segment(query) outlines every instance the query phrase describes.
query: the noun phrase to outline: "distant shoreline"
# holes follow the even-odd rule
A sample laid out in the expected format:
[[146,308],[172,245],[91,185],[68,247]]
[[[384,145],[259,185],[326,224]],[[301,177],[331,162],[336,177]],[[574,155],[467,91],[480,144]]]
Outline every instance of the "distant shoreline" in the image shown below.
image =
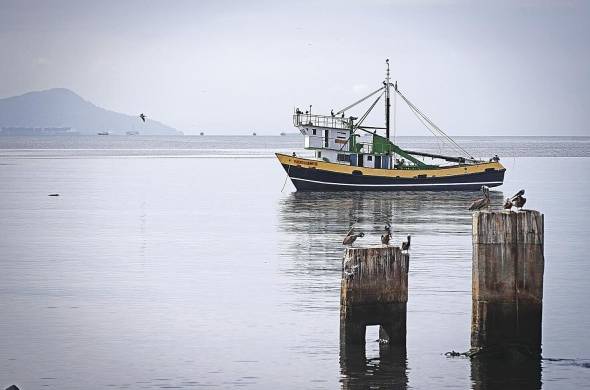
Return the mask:
[[[149,137],[193,137],[197,138],[216,137],[239,137],[252,138],[252,134],[236,133],[208,134],[201,135],[199,134],[181,133],[183,134],[140,134],[111,133],[107,136],[114,137],[136,138]],[[559,139],[569,138],[590,139],[590,135],[492,135],[452,135],[453,138],[469,138],[492,139],[517,139],[521,138],[534,139],[548,138]],[[5,134],[0,131],[0,137],[36,137],[40,138],[63,137],[99,137],[103,138],[106,136],[97,134],[85,133],[79,133],[75,132],[58,134]],[[257,137],[285,137],[300,136],[300,133],[293,133],[277,134],[257,133]],[[430,135],[398,135],[397,138],[408,138],[435,139]]]

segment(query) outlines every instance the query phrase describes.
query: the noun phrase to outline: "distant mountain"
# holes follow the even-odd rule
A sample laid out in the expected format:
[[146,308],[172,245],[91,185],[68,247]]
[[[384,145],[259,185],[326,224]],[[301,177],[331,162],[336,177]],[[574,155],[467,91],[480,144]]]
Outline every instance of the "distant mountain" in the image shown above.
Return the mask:
[[128,131],[137,131],[141,134],[153,135],[158,134],[183,134],[175,129],[148,118],[144,124],[138,116],[122,114],[99,107],[87,101],[72,91],[64,88],[56,88],[43,91],[30,92],[23,95],[0,99],[0,128],[57,128],[70,127],[72,131],[84,134],[94,134],[107,131],[113,134],[124,134]]

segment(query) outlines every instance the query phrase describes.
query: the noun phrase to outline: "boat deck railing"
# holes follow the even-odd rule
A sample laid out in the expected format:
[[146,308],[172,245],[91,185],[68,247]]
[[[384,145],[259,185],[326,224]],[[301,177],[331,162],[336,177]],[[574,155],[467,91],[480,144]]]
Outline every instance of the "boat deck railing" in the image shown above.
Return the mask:
[[351,122],[350,118],[345,118],[333,116],[315,115],[316,114],[295,113],[293,116],[293,122],[295,127],[304,126],[311,126],[332,128],[347,129],[351,129]]

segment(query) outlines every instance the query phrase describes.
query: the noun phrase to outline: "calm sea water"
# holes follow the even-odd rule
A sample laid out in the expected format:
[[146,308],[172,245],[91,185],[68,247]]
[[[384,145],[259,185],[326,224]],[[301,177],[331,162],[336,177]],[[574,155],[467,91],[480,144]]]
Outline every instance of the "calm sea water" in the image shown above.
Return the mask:
[[[586,334],[590,323],[589,283],[590,155],[590,137],[562,138],[458,138],[460,143],[479,157],[499,154],[508,170],[505,184],[491,195],[495,204],[522,187],[527,190],[527,207],[545,212],[546,261],[543,318],[543,354],[546,360],[518,372],[444,356],[444,351],[469,349],[471,305],[471,214],[466,208],[475,193],[296,193],[278,163],[273,158],[273,151],[302,151],[300,137],[0,137],[0,387],[15,383],[23,389],[194,388],[333,389],[338,388],[486,389],[495,388],[569,389],[590,388],[590,342]],[[369,327],[365,352],[342,357],[339,348],[339,296],[343,234],[354,219],[367,234],[364,243],[377,243],[383,223],[391,220],[396,242],[409,233],[413,236],[410,264],[407,349],[394,355],[380,356],[376,327]],[[399,143],[410,149],[440,151],[444,149],[428,138],[401,138]]]

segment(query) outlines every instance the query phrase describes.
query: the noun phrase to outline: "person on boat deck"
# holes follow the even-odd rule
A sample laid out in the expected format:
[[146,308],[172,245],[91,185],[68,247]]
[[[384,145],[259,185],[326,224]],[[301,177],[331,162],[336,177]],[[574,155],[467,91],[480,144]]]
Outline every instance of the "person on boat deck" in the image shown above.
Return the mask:
[[302,111],[298,108],[296,108],[296,113],[297,115],[302,114]]
[[341,118],[344,118],[344,111],[341,116]]
[[335,117],[335,115],[333,109],[331,111],[331,116],[334,117]]

